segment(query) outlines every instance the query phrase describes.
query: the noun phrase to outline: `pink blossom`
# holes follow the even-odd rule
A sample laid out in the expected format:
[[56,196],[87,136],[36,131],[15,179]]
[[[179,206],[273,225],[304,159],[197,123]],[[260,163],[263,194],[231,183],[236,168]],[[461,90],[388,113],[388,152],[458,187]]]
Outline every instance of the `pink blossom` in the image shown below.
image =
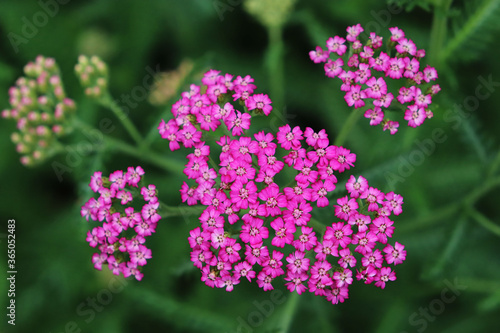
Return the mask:
[[393,221],[391,221],[388,217],[384,216],[380,216],[376,218],[375,218],[370,225],[370,231],[376,234],[380,243],[385,244],[387,243],[387,237],[392,237],[392,235],[394,231]]
[[397,27],[392,27],[388,29],[390,31],[392,35],[390,39],[392,41],[397,42],[403,38],[405,37],[405,32]]
[[241,246],[238,242],[237,244],[235,239],[229,237],[227,238],[226,238],[224,243],[221,247],[221,251],[219,252],[219,256],[220,256],[222,260],[227,261],[230,263],[234,263],[239,261],[240,260],[240,256],[238,252],[239,251],[241,250]]
[[355,225],[358,227],[358,231],[361,232],[366,231],[368,228],[368,224],[370,224],[371,220],[370,216],[361,214],[359,213],[353,213],[349,218],[349,224],[351,225]]
[[303,252],[307,250],[308,251],[315,247],[317,244],[317,239],[313,230],[313,228],[302,226],[301,228],[302,234],[293,242],[293,246],[298,250]]
[[362,100],[368,97],[367,96],[365,90],[361,91],[361,86],[359,85],[352,85],[349,91],[345,94],[344,98],[346,102],[349,106],[354,106],[355,109],[361,107],[365,105],[365,102]]
[[323,50],[320,46],[318,46],[315,48],[316,49],[309,52],[310,59],[315,63],[319,63],[324,62],[328,59],[330,52],[331,51],[325,50],[327,51]]
[[365,112],[364,117],[370,119],[370,124],[371,126],[375,126],[381,123],[384,117],[384,113],[382,111],[380,107],[375,106],[373,109],[369,109]]
[[273,279],[271,275],[269,274],[267,274],[263,271],[262,271],[258,274],[257,279],[257,283],[260,288],[263,288],[264,291],[273,290],[274,288],[271,283],[272,283]]
[[279,217],[270,223],[271,227],[275,230],[275,236],[272,240],[272,245],[282,248],[287,244],[292,244],[294,238],[294,234],[296,230],[295,224],[291,221],[283,222],[283,218]]
[[240,111],[235,111],[237,112],[233,113],[227,117],[226,121],[226,125],[231,132],[232,136],[239,136],[243,134],[244,130],[249,129],[250,125],[250,120],[251,116],[249,114],[245,113],[241,113]]
[[312,208],[310,204],[306,202],[299,202],[295,200],[290,200],[287,205],[287,209],[283,213],[283,219],[287,222],[292,223],[298,226],[304,226],[310,221]]
[[334,60],[328,59],[324,66],[325,75],[328,77],[333,78],[338,76],[342,74],[344,70],[343,69],[344,62],[341,57],[336,60]]
[[365,253],[363,258],[362,259],[362,265],[365,266],[373,266],[378,268],[382,267],[383,260],[383,256],[380,250],[379,249],[375,249],[374,251]]
[[423,72],[424,76],[423,77],[424,81],[428,82],[436,80],[439,77],[435,68],[428,65],[424,68]]
[[327,194],[335,189],[335,186],[331,180],[326,179],[324,182],[319,180],[311,185],[311,189],[304,194],[304,199],[317,203],[317,207],[325,207],[329,205],[329,201],[327,197]]
[[276,277],[284,274],[284,270],[281,267],[283,264],[281,260],[283,257],[283,253],[279,251],[275,250],[274,249],[272,256],[267,259],[264,263],[263,267],[263,271],[274,279]]
[[338,260],[338,264],[343,268],[351,267],[355,267],[355,266],[357,262],[356,258],[352,255],[351,251],[349,248],[345,248],[338,251],[339,256],[342,257]]
[[347,45],[344,45],[345,41],[345,39],[341,37],[337,36],[333,37],[331,37],[326,41],[326,45],[327,49],[331,52],[334,52],[341,56],[345,53],[347,49]]
[[395,242],[395,246],[393,247],[392,245],[388,244],[383,250],[383,252],[387,253],[385,255],[385,259],[388,264],[393,264],[395,265],[403,263],[403,262],[406,258],[406,250],[404,250],[404,245],[401,244],[397,242]]
[[371,74],[370,67],[368,64],[362,63],[360,65],[359,63],[358,69],[355,73],[356,77],[355,78],[355,82],[362,84],[365,84],[371,78]]
[[388,205],[391,211],[396,215],[398,215],[402,213],[402,211],[403,197],[400,195],[393,192],[390,192],[386,194],[385,199],[388,203]]
[[389,67],[390,62],[390,58],[388,54],[384,52],[382,52],[375,58],[373,57],[369,59],[369,64],[373,69],[377,71],[386,72]]
[[304,282],[308,279],[308,275],[304,272],[299,273],[288,271],[287,272],[287,276],[286,274],[285,281],[291,281],[285,284],[285,285],[290,292],[296,291],[299,295],[301,294],[307,290],[307,287],[302,283]]
[[293,131],[287,123],[285,126],[279,128],[277,135],[277,141],[281,144],[282,148],[287,150],[300,148],[301,142],[300,142],[303,138],[303,133],[299,126],[293,127]]
[[336,283],[337,288],[339,288],[345,285],[349,285],[352,284],[353,280],[352,275],[352,271],[348,269],[344,269],[341,271],[335,271],[333,275],[333,278]]
[[379,287],[383,289],[385,288],[386,281],[387,282],[396,280],[396,276],[394,271],[390,270],[392,269],[388,267],[382,267],[379,271],[375,278],[375,286]]
[[268,227],[263,226],[263,219],[254,219],[246,223],[244,223],[241,230],[240,237],[243,242],[248,243],[252,245],[261,243],[263,239],[267,239],[269,235]]
[[364,31],[360,24],[356,24],[358,25],[351,26],[346,29],[347,33],[347,38],[346,36],[347,41],[354,42],[357,38],[360,33]]
[[246,277],[249,282],[256,276],[256,272],[252,270],[252,267],[248,262],[244,261],[237,264],[234,269],[234,275],[240,277]]
[[312,128],[308,127],[307,127],[304,133],[304,137],[306,138],[306,143],[310,146],[316,149],[316,148],[323,147],[323,148],[327,147],[329,143],[328,136],[325,130],[323,129],[316,133]]
[[326,299],[332,303],[333,304],[343,303],[348,297],[348,289],[347,285],[343,285],[345,286],[338,288],[334,288],[327,290],[326,295]]
[[245,101],[245,105],[247,106],[248,110],[253,110],[255,109],[260,111],[264,113],[266,116],[269,115],[272,109],[271,102],[272,104],[271,100],[268,96],[268,95],[262,94],[255,94],[251,96],[246,100]]
[[335,170],[341,173],[349,169],[354,166],[354,162],[356,161],[356,155],[349,150],[342,147],[335,147],[334,154],[330,161],[330,166]]
[[326,231],[324,235],[324,240],[332,240],[335,244],[339,244],[343,248],[350,244],[352,240],[350,236],[353,233],[350,225],[342,222],[332,223],[331,228],[330,226],[326,227]]
[[248,183],[244,184],[240,180],[236,180],[231,187],[230,197],[232,202],[237,208],[242,209],[247,209],[250,202],[251,203],[257,203],[257,187],[253,181],[249,181]]
[[420,108],[416,105],[410,105],[405,112],[405,114],[404,119],[408,121],[408,125],[412,127],[416,127],[421,125],[424,121],[426,117],[426,114],[423,108]]
[[391,134],[395,134],[397,132],[399,125],[399,123],[395,121],[387,121],[384,125],[383,129],[384,131],[388,129],[388,131],[389,129]]
[[338,206],[337,205],[333,206],[335,207],[335,216],[342,219],[346,221],[348,221],[350,216],[358,209],[358,203],[354,200],[356,199],[350,199],[346,196],[337,200]]
[[367,190],[368,188],[368,184],[367,180],[363,176],[359,176],[357,179],[352,174],[346,184],[346,188],[348,192],[352,198],[358,198],[360,194]]
[[366,83],[369,88],[365,90],[367,98],[372,98],[377,99],[386,94],[387,92],[387,85],[385,81],[382,77],[379,78],[371,77]]
[[386,76],[388,76],[393,79],[398,79],[402,77],[403,75],[404,70],[405,66],[404,61],[400,58],[391,58],[388,63],[389,65],[385,72]]
[[338,244],[336,244],[331,240],[323,240],[323,242],[318,242],[317,246],[313,250],[317,253],[315,257],[318,260],[326,260],[330,255],[334,256],[338,256]]
[[293,273],[298,273],[307,272],[309,268],[310,260],[310,259],[305,257],[305,252],[301,251],[294,251],[296,252],[292,252],[288,257],[287,255],[286,261],[288,262],[287,267],[288,270]]
[[288,204],[285,195],[281,194],[278,185],[274,184],[273,183],[259,192],[258,196],[264,203],[259,206],[258,210],[258,214],[264,217],[281,215],[281,211],[280,207],[284,207]]
[[405,38],[402,38],[398,40],[398,44],[396,46],[396,51],[401,54],[409,54],[413,56],[416,54],[417,49],[414,43],[410,40]]

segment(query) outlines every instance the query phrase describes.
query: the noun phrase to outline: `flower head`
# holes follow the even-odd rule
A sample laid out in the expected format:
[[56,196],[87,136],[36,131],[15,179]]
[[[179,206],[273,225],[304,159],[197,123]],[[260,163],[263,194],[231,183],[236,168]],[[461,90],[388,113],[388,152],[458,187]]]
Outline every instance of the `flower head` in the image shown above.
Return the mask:
[[[416,127],[422,125],[426,119],[432,118],[431,103],[431,97],[440,90],[439,85],[428,86],[431,82],[436,80],[438,76],[436,69],[427,65],[421,72],[421,62],[426,50],[418,50],[414,42],[405,36],[404,31],[397,27],[388,28],[391,34],[387,52],[382,51],[383,37],[371,32],[366,41],[361,34],[364,30],[360,23],[347,28],[345,37],[337,36],[328,38],[326,42],[326,50],[321,46],[310,52],[311,59],[316,63],[324,63],[325,75],[331,78],[339,78],[342,82],[340,90],[345,92],[344,98],[347,104],[355,109],[368,106],[365,117],[369,119],[372,126],[380,125],[394,135],[398,130],[399,122],[386,118],[386,109],[390,106],[394,96],[388,87],[398,87],[397,101],[401,104],[415,102],[414,106],[408,107],[402,118],[408,121],[409,127]],[[347,58],[346,51],[349,46],[354,52]],[[388,79],[396,82],[388,85]]]
[[[1,111],[2,118],[15,120],[18,129],[11,134],[11,139],[16,146],[16,150],[21,154],[21,163],[28,166],[33,166],[41,163],[57,152],[59,138],[71,131],[71,121],[76,109],[74,101],[66,97],[58,66],[53,58],[38,56],[34,62],[30,62],[24,67],[25,77],[21,77],[16,81],[16,85],[9,89],[9,100],[11,108]],[[60,179],[59,171],[55,171]]]
[[[145,238],[155,232],[156,226],[161,217],[158,213],[159,203],[155,186],[151,185],[141,188],[140,194],[133,190],[140,182],[145,171],[139,166],[128,168],[126,174],[121,170],[115,171],[107,177],[103,177],[100,171],[95,172],[91,178],[90,187],[92,191],[100,195],[98,199],[91,198],[81,207],[81,215],[88,220],[98,221],[103,223],[87,233],[87,240],[91,247],[98,247],[101,252],[93,255],[94,268],[101,270],[102,264],[107,263],[115,275],[122,274],[126,277],[133,275],[140,281],[143,276],[139,268],[145,265],[148,259],[152,258],[151,250],[144,246]],[[137,205],[137,198],[142,199],[144,203],[140,211],[136,211],[132,204],[133,199]],[[128,229],[134,230],[137,235],[129,236],[124,236]]]

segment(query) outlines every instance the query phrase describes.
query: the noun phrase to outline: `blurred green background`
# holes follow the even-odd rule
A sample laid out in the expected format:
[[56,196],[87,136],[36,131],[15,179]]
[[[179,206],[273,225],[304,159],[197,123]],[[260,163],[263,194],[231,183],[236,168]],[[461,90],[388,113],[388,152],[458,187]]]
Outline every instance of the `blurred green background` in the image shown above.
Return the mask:
[[[398,26],[429,55],[423,60],[437,67],[442,91],[433,102],[434,118],[415,130],[401,123],[400,132],[393,137],[360,118],[344,145],[357,154],[356,167],[349,171],[367,176],[372,186],[404,195],[404,213],[395,219],[396,231],[392,239],[406,245],[407,261],[396,268],[398,279],[383,289],[354,282],[347,302],[334,306],[322,298],[307,294],[294,300],[281,283],[275,283],[276,293],[264,293],[253,283],[241,282],[232,293],[206,287],[190,261],[187,235],[197,224],[197,216],[163,219],[148,243],[153,252],[141,282],[114,277],[108,270],[94,271],[91,261],[92,250],[84,240],[90,225],[80,217],[80,206],[91,196],[87,183],[94,170],[109,172],[141,164],[146,171],[146,181],[157,185],[161,200],[173,205],[179,204],[180,177],[124,154],[89,154],[59,182],[50,164],[54,161],[64,163],[66,156],[57,156],[36,168],[23,167],[9,137],[15,127],[13,121],[0,120],[0,182],[1,251],[6,254],[7,219],[16,219],[16,327],[9,326],[2,310],[1,332],[228,332],[321,332],[489,332],[497,328],[500,299],[499,165],[498,106],[500,102],[499,38],[500,0],[471,1],[399,1],[403,8],[393,7],[395,1],[297,1],[281,19],[279,12],[289,1],[280,1],[277,9],[267,0],[256,10],[268,19],[250,14],[241,0],[136,1],[29,1],[1,0],[0,5],[0,106],[9,108],[7,90],[22,73],[23,66],[40,54],[55,58],[60,66],[67,95],[78,103],[78,116],[96,126],[102,118],[112,118],[117,128],[109,135],[131,142],[114,115],[84,97],[73,71],[79,54],[96,54],[109,64],[111,92],[117,99],[142,83],[148,68],[172,71],[188,59],[193,68],[164,106],[154,106],[145,98],[129,114],[142,133],[147,133],[168,110],[170,105],[201,71],[212,68],[237,75],[252,75],[260,92],[268,93],[277,107],[285,110],[289,124],[324,128],[334,138],[350,112],[339,89],[339,81],[325,78],[322,67],[311,62],[307,53],[330,36],[345,34],[345,27],[358,23],[387,37],[387,27]],[[54,13],[32,36],[13,47],[11,35],[23,36],[24,26],[43,10]],[[7,306],[6,255],[0,255],[0,304]],[[154,149],[183,162],[183,153],[172,154],[158,134]],[[488,91],[481,78],[492,81],[489,98],[477,98],[477,90]],[[461,116],[453,110],[463,104],[473,106]],[[69,140],[76,144],[87,139],[75,133]],[[437,128],[444,140],[430,143]],[[269,18],[274,25],[264,26]]]

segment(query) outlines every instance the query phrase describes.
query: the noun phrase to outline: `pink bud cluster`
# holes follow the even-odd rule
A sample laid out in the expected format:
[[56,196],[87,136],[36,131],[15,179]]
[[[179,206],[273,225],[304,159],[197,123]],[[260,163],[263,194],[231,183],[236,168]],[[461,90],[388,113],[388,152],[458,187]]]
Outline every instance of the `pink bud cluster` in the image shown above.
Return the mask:
[[[140,190],[138,185],[144,173],[143,169],[139,166],[135,168],[129,167],[126,172],[119,170],[112,173],[107,177],[103,177],[101,172],[95,172],[89,185],[93,192],[99,193],[99,199],[91,198],[82,206],[81,215],[89,220],[102,222],[102,226],[98,226],[89,231],[86,239],[93,248],[97,247],[100,252],[93,255],[92,260],[96,269],[101,270],[103,264],[107,263],[110,270],[116,275],[122,274],[126,277],[133,275],[137,280],[141,280],[143,276],[140,268],[146,264],[147,259],[152,258],[150,249],[145,246],[145,238],[153,234],[161,217],[158,213],[159,203],[155,185],[142,186]],[[138,197],[143,199],[144,203],[140,211],[136,211]]]
[[12,108],[1,112],[3,118],[12,119],[17,122],[17,131],[13,132],[11,138],[21,156],[21,162],[25,165],[33,165],[44,160],[55,150],[55,143],[57,139],[68,131],[69,122],[76,109],[74,101],[66,97],[60,75],[59,69],[53,58],[46,58],[39,55],[34,62],[29,62],[24,69],[26,77],[21,77],[16,81],[16,85],[9,89],[9,101]]
[[[404,119],[408,121],[408,126],[415,127],[422,125],[426,118],[433,118],[433,113],[429,108],[432,101],[432,97],[441,90],[439,85],[427,86],[438,77],[436,69],[427,65],[423,70],[420,61],[425,55],[425,50],[417,48],[413,41],[405,37],[405,33],[397,27],[389,28],[391,36],[387,44],[387,52],[382,51],[383,38],[372,31],[365,43],[360,40],[361,33],[365,30],[358,24],[347,28],[347,34],[345,38],[338,36],[330,37],[326,42],[326,48],[318,47],[309,53],[311,59],[316,63],[324,63],[325,75],[331,78],[338,77],[342,82],[341,91],[345,92],[345,100],[348,105],[357,108],[363,107],[369,102],[368,108],[364,116],[370,120],[370,125],[382,125],[384,131],[389,130],[391,134],[395,134],[399,128],[399,123],[388,118],[385,114],[392,105],[399,103],[397,107],[404,111]],[[394,94],[390,92],[386,82],[389,78],[398,81],[400,89]]]
[[[394,228],[389,216],[401,214],[402,197],[391,192],[387,194],[368,186],[367,179],[351,177],[346,186],[349,196],[337,200],[337,205],[332,204],[329,194],[336,188],[337,176],[353,166],[357,156],[344,147],[331,145],[325,130],[315,131],[308,127],[303,131],[300,127],[281,126],[275,135],[263,131],[246,136],[247,126],[234,131],[234,123],[223,119],[217,126],[225,124],[226,135],[216,136],[215,156],[211,156],[212,148],[203,141],[203,134],[213,129],[205,124],[207,118],[200,116],[201,110],[194,116],[190,111],[204,95],[198,95],[202,89],[208,92],[213,84],[227,77],[210,70],[203,79],[207,89],[193,85],[172,108],[173,118],[166,123],[162,121],[159,127],[160,135],[170,141],[171,150],[179,149],[180,144],[191,149],[184,172],[192,184],[184,182],[181,189],[182,201],[190,205],[203,204],[206,208],[199,218],[201,225],[190,231],[191,261],[202,273],[201,279],[210,287],[224,288],[230,292],[241,279],[254,280],[265,290],[271,290],[275,279],[283,275],[288,290],[300,293],[306,290],[325,297],[333,303],[343,302],[348,296],[348,286],[353,282],[353,271],[349,268],[356,268],[355,278],[384,288],[387,281],[395,280],[395,272],[382,264],[400,264],[405,258],[404,246],[396,242],[395,247],[387,244],[387,238],[392,236]],[[327,226],[311,218],[314,205],[319,209],[330,209],[337,218]],[[233,110],[233,105],[227,101],[228,92],[207,98],[212,103],[205,108]],[[277,179],[293,178],[284,186],[279,186]],[[241,105],[253,105],[247,101],[255,96],[250,95]],[[251,119],[250,113],[242,113],[241,118]],[[257,104],[258,108],[264,111],[264,103]],[[379,243],[384,245],[382,250],[375,248]],[[235,102],[242,97],[233,95]],[[313,231],[313,225],[321,231]],[[232,81],[225,80],[230,87]]]
[[88,57],[84,55],[80,55],[78,58],[78,62],[75,66],[75,72],[81,84],[85,89],[85,94],[90,97],[95,98],[101,97],[106,90],[108,85],[108,71],[107,66],[99,57],[95,56]]

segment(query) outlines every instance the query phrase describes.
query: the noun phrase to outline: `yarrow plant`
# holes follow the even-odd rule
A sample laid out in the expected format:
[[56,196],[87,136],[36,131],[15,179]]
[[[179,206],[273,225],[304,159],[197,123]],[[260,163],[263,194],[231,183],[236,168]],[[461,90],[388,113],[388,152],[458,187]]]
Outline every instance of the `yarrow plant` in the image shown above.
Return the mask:
[[[387,244],[394,231],[393,221],[388,217],[401,214],[402,197],[392,192],[386,194],[370,186],[365,178],[351,176],[346,186],[349,195],[332,202],[329,194],[336,189],[337,176],[354,166],[356,155],[344,147],[331,145],[325,130],[315,131],[309,127],[304,130],[297,126],[293,128],[286,124],[275,134],[262,131],[249,136],[245,136],[250,126],[252,115],[270,115],[272,102],[266,94],[253,94],[256,88],[250,75],[244,78],[209,70],[202,80],[203,86],[192,85],[172,107],[173,118],[159,125],[160,136],[169,141],[170,150],[178,150],[180,145],[191,149],[184,172],[193,185],[185,182],[180,190],[182,201],[190,205],[203,204],[206,208],[199,217],[200,226],[190,231],[191,261],[201,272],[201,279],[206,285],[231,291],[242,279],[253,280],[264,290],[273,290],[273,281],[282,275],[288,289],[299,294],[307,290],[336,304],[348,298],[348,286],[356,279],[384,288],[386,283],[395,279],[395,272],[386,265],[402,263],[406,256],[404,246],[396,242],[394,246]],[[331,208],[332,223],[327,226],[312,218],[313,208]],[[217,153],[204,140],[208,133],[218,129],[224,132],[216,142]],[[279,174],[287,175],[295,174],[284,187],[275,181]],[[236,110],[234,103],[243,111]]]
[[9,89],[9,101],[12,108],[1,112],[3,118],[16,120],[18,130],[12,133],[11,138],[16,145],[16,149],[21,155],[21,163],[28,166],[32,166],[41,163],[49,157],[60,151],[59,138],[71,131],[71,121],[76,109],[74,101],[66,97],[62,83],[59,69],[54,59],[38,56],[34,62],[30,62],[24,67],[25,77],[21,77],[16,81],[16,85]]
[[[243,280],[253,281],[265,291],[274,289],[280,279],[289,291],[299,294],[309,291],[335,304],[344,302],[349,296],[349,287],[355,280],[384,289],[387,283],[396,279],[395,267],[406,260],[405,246],[392,239],[396,229],[394,218],[402,213],[403,197],[393,192],[384,193],[359,174],[348,174],[355,166],[357,154],[342,145],[342,130],[333,144],[325,130],[284,124],[275,132],[252,130],[255,117],[265,117],[276,111],[269,96],[259,92],[252,76],[237,76],[212,69],[203,74],[200,85],[192,84],[171,107],[171,118],[160,120],[157,130],[172,151],[187,149],[186,163],[179,165],[150,149],[151,135],[143,136],[108,92],[108,66],[97,57],[80,56],[75,71],[87,95],[114,113],[135,142],[134,146],[101,134],[107,143],[98,149],[120,150],[185,177],[180,189],[180,200],[189,207],[173,207],[162,205],[162,215],[182,215],[183,211],[197,212],[195,224],[186,237],[191,249],[190,260],[200,271],[200,279],[208,286],[230,291]],[[438,78],[436,70],[428,65],[423,70],[420,61],[425,54],[398,28],[390,28],[391,35],[384,53],[382,37],[370,32],[368,40],[361,40],[363,29],[359,24],[347,28],[347,36],[328,38],[325,49],[318,46],[309,56],[316,63],[324,63],[326,76],[341,78],[346,103],[356,109],[365,107],[371,125],[381,124],[394,135],[400,124],[384,115],[396,105],[400,107],[409,126],[416,128],[433,115],[430,106],[433,97],[441,88],[430,83]],[[160,219],[160,203],[156,186],[143,184],[144,169],[139,166],[115,171],[105,177],[101,171],[93,172],[89,186],[99,196],[90,198],[81,208],[81,216],[99,224],[88,231],[86,239],[90,246],[99,250],[91,256],[94,267],[99,270],[106,265],[115,275],[134,276],[138,281],[143,278],[142,268],[153,255],[144,242],[154,233]],[[9,92],[12,109],[2,111],[2,117],[16,119],[19,132],[12,135],[24,164],[32,164],[55,152],[69,149],[55,139],[73,127],[84,130],[93,130],[80,121],[68,122],[75,109],[73,101],[65,97],[55,60],[41,56],[25,67],[26,78],[20,78]],[[158,134],[153,127],[152,138]],[[395,87],[397,98],[390,90]]]
[[388,111],[404,112],[404,118],[410,127],[416,127],[422,125],[425,120],[433,117],[433,113],[430,108],[432,97],[441,90],[438,84],[431,85],[438,77],[436,69],[428,65],[424,67],[420,62],[425,55],[425,50],[417,48],[414,42],[410,39],[405,37],[405,32],[397,27],[389,28],[391,35],[383,52],[383,38],[372,31],[366,41],[362,38],[364,29],[358,24],[347,28],[346,38],[339,36],[330,37],[324,47],[318,46],[309,53],[311,60],[317,63],[324,63],[325,75],[331,78],[338,78],[342,81],[341,90],[345,92],[344,98],[348,106],[352,106],[356,109],[367,106],[364,116],[370,120],[370,125],[382,125],[384,131],[388,129],[392,135],[398,131],[399,122],[386,117]]
[[[118,170],[106,177],[99,171],[94,173],[89,185],[93,192],[98,193],[99,197],[90,199],[82,206],[81,215],[88,220],[102,222],[102,225],[97,226],[87,233],[87,241],[91,247],[98,248],[100,253],[93,253],[92,260],[96,269],[101,270],[103,264],[107,264],[110,270],[116,275],[122,274],[125,278],[132,275],[139,281],[144,277],[141,269],[152,256],[151,250],[144,245],[146,238],[154,233],[161,217],[158,213],[159,203],[155,185],[141,186],[139,192],[139,185],[144,174],[142,167],[129,167],[126,172]],[[142,201],[139,205],[136,201]]]

